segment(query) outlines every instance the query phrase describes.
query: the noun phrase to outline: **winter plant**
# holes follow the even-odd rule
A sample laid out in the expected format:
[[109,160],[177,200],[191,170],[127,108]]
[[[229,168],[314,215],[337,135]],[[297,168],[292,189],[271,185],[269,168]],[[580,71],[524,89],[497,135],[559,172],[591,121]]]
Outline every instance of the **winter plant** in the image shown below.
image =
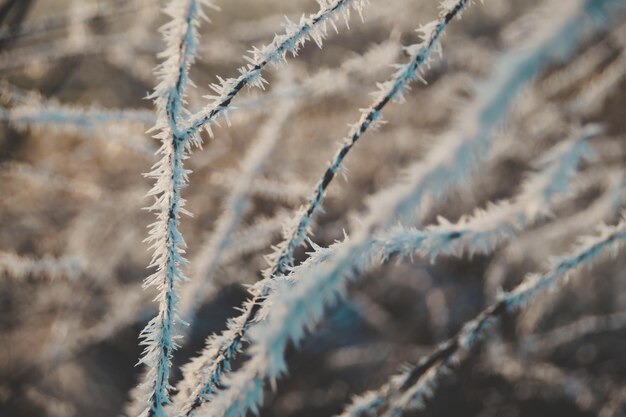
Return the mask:
[[[1,71],[8,73],[0,86],[5,131],[30,143],[32,135],[46,137],[40,148],[4,143],[0,172],[7,187],[1,204],[7,236],[0,251],[0,266],[7,319],[27,308],[17,302],[27,296],[31,310],[15,323],[53,323],[45,347],[0,386],[0,394],[19,415],[22,399],[41,411],[39,415],[74,416],[93,405],[76,405],[46,386],[46,374],[63,381],[76,379],[67,365],[92,349],[140,327],[138,366],[129,368],[130,381],[104,382],[92,398],[108,398],[109,385],[116,387],[119,406],[81,412],[134,417],[244,417],[252,414],[369,416],[450,415],[463,411],[437,402],[454,386],[467,387],[474,374],[527,386],[518,403],[550,393],[575,405],[580,415],[621,416],[626,408],[626,367],[618,363],[615,376],[599,358],[600,334],[624,341],[626,294],[620,250],[626,240],[623,120],[615,96],[624,91],[626,29],[625,0],[548,0],[524,4],[508,1],[441,0],[436,11],[402,0],[317,0],[316,10],[303,0],[277,6],[305,7],[309,12],[277,22],[278,14],[237,24],[219,22],[236,5],[216,0],[145,0],[72,3],[67,12],[32,21],[26,18],[33,3],[7,0],[0,8]],[[60,61],[91,55],[151,90],[148,99],[123,107],[68,104],[68,100],[17,86]],[[348,387],[338,383],[323,393],[331,398],[321,410],[313,407],[315,388],[338,369],[347,373]],[[343,33],[361,46],[363,34],[388,32],[392,34],[367,50],[349,54],[340,45]],[[492,396],[482,401],[475,415],[497,415],[504,407]],[[238,47],[272,35],[273,39],[239,58]],[[324,359],[323,371],[308,369],[298,354]],[[404,310],[385,301],[397,291],[410,298]],[[130,16],[129,29],[93,27]],[[570,356],[582,359],[593,371],[563,365]],[[338,148],[309,140],[318,130]],[[233,77],[213,76],[213,70],[236,66]],[[2,329],[11,345],[27,337]],[[46,47],[45,36],[65,31],[61,39]],[[22,215],[38,233],[23,234]],[[140,286],[135,277],[147,265],[150,272]],[[338,117],[351,121],[347,132],[337,128]],[[212,62],[209,89],[203,88],[208,62]],[[399,357],[383,367],[380,354]],[[145,212],[154,217],[144,237]],[[326,53],[340,65],[321,65]],[[148,245],[152,257],[146,261],[140,241]],[[356,377],[344,369],[357,366],[364,371]],[[565,311],[574,316],[568,323],[555,313]],[[488,392],[497,392],[497,384],[483,381]],[[282,380],[293,377],[295,388],[286,388]],[[61,137],[73,141],[59,152]],[[62,231],[43,236],[56,223]],[[151,183],[145,210],[145,181]],[[345,103],[361,103],[359,113]],[[239,288],[235,303],[228,290]],[[281,402],[283,389],[293,395]],[[165,18],[157,37],[154,27]],[[363,327],[375,328],[375,339]]]

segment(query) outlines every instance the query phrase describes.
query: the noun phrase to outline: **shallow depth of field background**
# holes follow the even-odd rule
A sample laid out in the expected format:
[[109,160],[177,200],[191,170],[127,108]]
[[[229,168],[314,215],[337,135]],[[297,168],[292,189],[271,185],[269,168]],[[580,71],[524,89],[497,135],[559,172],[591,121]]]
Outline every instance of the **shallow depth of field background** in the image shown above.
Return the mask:
[[[152,183],[142,176],[155,161],[156,141],[149,137],[151,101],[144,99],[156,84],[152,71],[163,43],[157,28],[165,21],[158,0],[100,1],[103,13],[86,20],[77,13],[91,2],[60,0],[4,0],[14,8],[0,23],[0,98],[4,116],[0,126],[0,252],[35,258],[68,258],[79,272],[69,277],[26,276],[18,279],[0,270],[0,417],[104,417],[120,415],[139,374],[137,334],[154,312],[153,292],[140,288],[150,258],[144,238],[153,216],[141,209],[151,202],[144,196]],[[434,345],[452,335],[496,296],[499,287],[510,288],[531,271],[544,271],[549,254],[565,253],[578,235],[592,233],[597,222],[615,222],[626,197],[626,76],[626,20],[620,19],[608,35],[590,39],[568,65],[553,66],[524,93],[501,132],[488,163],[444,202],[428,209],[430,223],[439,215],[454,220],[489,202],[514,196],[539,155],[585,122],[603,123],[606,133],[592,143],[598,159],[587,162],[576,179],[577,195],[556,205],[556,214],[488,257],[440,258],[434,266],[426,259],[390,263],[375,270],[351,289],[350,298],[332,311],[300,349],[288,352],[290,373],[266,399],[261,416],[331,416],[354,394],[379,386],[405,362],[415,362]],[[222,126],[186,164],[193,172],[184,195],[194,216],[181,221],[191,260],[206,241],[238,170],[238,161],[278,104],[294,106],[275,153],[263,169],[262,179],[252,196],[253,208],[247,215],[240,232],[266,218],[262,241],[254,250],[232,255],[213,278],[222,290],[205,301],[175,360],[174,381],[181,377],[176,367],[200,349],[206,335],[220,330],[246,296],[245,285],[256,281],[265,265],[263,257],[280,237],[280,222],[305,200],[348,128],[359,116],[358,109],[369,105],[376,82],[390,78],[389,64],[406,60],[400,45],[416,42],[415,28],[436,16],[437,0],[372,0],[362,23],[357,16],[329,37],[321,51],[312,42],[284,69],[267,71],[267,91],[248,90],[236,100],[231,127]],[[626,395],[626,259],[623,255],[578,275],[564,291],[508,321],[480,352],[447,381],[430,406],[427,416],[501,417],[594,416],[609,402]],[[449,128],[456,110],[472,99],[472,81],[488,76],[495,55],[522,40],[538,1],[488,0],[471,8],[443,39],[443,52],[427,73],[428,86],[415,86],[402,104],[391,104],[383,116],[388,123],[365,137],[347,158],[347,179],[334,183],[314,230],[314,241],[323,247],[342,237],[350,217],[360,212],[367,195],[392,183],[403,167],[420,156]],[[217,0],[221,11],[208,10],[211,21],[201,27],[200,57],[191,71],[190,108],[199,109],[216,75],[232,76],[249,47],[270,42],[284,15],[295,16],[318,9],[313,0]],[[59,124],[28,126],[7,122],[9,108],[51,100],[74,106],[147,109],[145,122],[78,127]],[[547,349],[533,349],[533,342],[552,329],[585,317],[609,315],[624,324]],[[66,19],[12,39],[9,30],[34,28],[57,15]],[[601,90],[597,83],[609,69],[615,73],[608,88]],[[39,91],[43,97],[28,96],[28,91]]]

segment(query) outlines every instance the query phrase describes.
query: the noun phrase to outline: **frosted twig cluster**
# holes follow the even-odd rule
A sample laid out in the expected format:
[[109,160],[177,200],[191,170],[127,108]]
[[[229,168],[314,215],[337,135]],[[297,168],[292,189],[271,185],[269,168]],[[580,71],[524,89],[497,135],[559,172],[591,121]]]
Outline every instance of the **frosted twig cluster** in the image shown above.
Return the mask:
[[[546,166],[543,171],[530,177],[525,184],[524,190],[515,203],[505,202],[500,206],[507,216],[479,214],[454,225],[430,227],[422,231],[415,229],[395,228],[388,232],[376,235],[369,241],[368,249],[351,260],[348,268],[354,276],[393,255],[411,256],[415,253],[432,257],[448,253],[460,255],[463,251],[451,251],[451,244],[457,240],[469,250],[488,254],[503,238],[511,238],[515,232],[533,221],[537,216],[525,217],[527,213],[537,212],[539,201],[541,205],[539,212],[547,213],[554,198],[568,192],[568,185],[562,179],[569,180],[581,159],[590,152],[585,143],[591,136],[598,133],[598,129],[592,126],[586,129],[583,134],[559,146],[544,159]],[[281,351],[277,346],[285,346],[289,338],[297,343],[304,335],[305,330],[313,325],[312,319],[320,317],[327,301],[341,296],[345,282],[332,274],[326,279],[326,287],[300,295],[302,300],[294,304],[302,280],[332,259],[351,243],[347,240],[327,248],[314,247],[315,251],[303,264],[292,269],[289,277],[278,279],[267,278],[258,283],[254,290],[270,286],[269,296],[264,296],[256,332],[258,339],[266,346],[252,346],[266,355],[270,348],[273,355],[260,363],[254,361],[260,355],[256,353],[245,367],[226,379],[229,390],[234,386],[243,391],[230,395],[239,395],[241,400],[228,400],[233,402],[238,401],[229,412],[236,412],[235,406],[245,408],[244,401],[255,401],[261,381],[254,373],[261,369],[271,378],[275,378],[285,370]],[[286,328],[277,321],[275,331],[282,330],[272,339],[265,339],[277,309],[289,305],[289,310],[281,312],[291,327]],[[211,406],[215,407],[223,397],[218,394]],[[531,194],[528,190],[530,183],[537,185]],[[266,364],[278,368],[261,368]],[[344,274],[344,279],[353,275]],[[245,368],[249,365],[252,370]]]
[[169,403],[168,388],[170,360],[175,347],[172,337],[176,320],[177,288],[178,282],[187,280],[179,268],[187,262],[182,256],[185,244],[178,230],[179,212],[185,213],[183,200],[179,194],[186,184],[188,172],[182,166],[192,145],[200,145],[199,129],[206,128],[211,134],[210,126],[220,114],[226,117],[231,101],[246,85],[262,87],[264,83],[261,73],[268,64],[285,60],[287,52],[295,55],[307,39],[313,39],[320,47],[326,32],[326,25],[334,22],[335,13],[343,12],[347,21],[349,6],[361,12],[366,0],[320,0],[320,11],[312,16],[302,18],[299,25],[288,22],[285,35],[277,35],[271,44],[260,49],[254,49],[250,64],[240,69],[240,77],[223,80],[212,87],[217,94],[209,107],[198,115],[192,117],[190,126],[181,129],[180,120],[183,115],[184,89],[187,78],[187,72],[195,54],[196,40],[195,26],[200,16],[199,4],[192,0],[188,3],[173,2],[168,10],[174,19],[163,28],[168,46],[164,54],[166,58],[161,71],[161,81],[154,94],[159,116],[156,127],[161,132],[156,136],[164,142],[161,151],[163,157],[150,175],[157,181],[151,193],[158,198],[152,209],[158,210],[158,220],[152,227],[150,236],[155,252],[151,266],[158,266],[157,272],[146,280],[146,285],[157,285],[161,291],[160,314],[141,332],[147,346],[142,362],[149,364],[148,381],[152,386],[146,412],[148,416],[165,414],[164,406]]
[[[591,374],[562,364],[561,358],[575,351],[575,363],[598,364],[599,346],[626,328],[621,258],[609,259],[626,242],[626,178],[619,88],[626,77],[626,0],[543,0],[538,6],[507,0],[468,17],[475,0],[437,0],[438,5],[400,0],[372,4],[372,14],[363,15],[369,0],[293,0],[249,5],[227,4],[200,40],[200,26],[213,0],[168,0],[163,8],[167,21],[156,34],[161,2],[155,0],[109,1],[93,6],[74,1],[59,15],[29,1],[9,1],[0,8],[0,70],[8,75],[0,83],[0,168],[2,228],[0,270],[5,328],[0,336],[11,348],[9,391],[18,409],[26,399],[42,414],[91,415],[124,400],[118,390],[96,390],[98,401],[71,402],[49,387],[68,384],[64,365],[100,360],[103,345],[114,346],[125,360],[127,331],[141,325],[140,377],[128,396],[127,417],[244,417],[262,412],[269,389],[287,393],[272,402],[272,414],[306,414],[311,406],[332,410],[356,392],[339,417],[398,417],[440,405],[438,389],[448,374],[462,384],[468,371],[480,377],[481,395],[515,387],[511,396],[557,397],[603,417],[618,413],[626,397],[617,377],[600,372]],[[239,61],[243,44],[265,38],[265,44],[250,49],[228,77],[213,76],[214,70]],[[347,27],[353,13],[362,19],[343,40],[326,41],[344,20]],[[570,280],[576,273],[600,261],[602,280]],[[153,85],[153,112],[141,109],[141,96]],[[542,267],[546,256],[567,252],[575,238],[580,242],[570,253]],[[375,370],[390,377],[378,388],[370,386]],[[294,383],[277,385],[289,369],[295,374]],[[421,14],[433,19],[410,34]],[[147,223],[149,254],[139,246]],[[504,403],[481,401],[495,415]],[[215,136],[206,155],[198,155],[206,139]],[[350,183],[330,186],[349,170]],[[18,349],[43,334],[47,342]],[[352,120],[344,137],[334,128]],[[330,354],[330,360],[311,361],[320,351]],[[147,178],[149,207],[141,211]],[[592,237],[588,229],[610,223]],[[521,11],[525,15],[511,24],[510,16]],[[462,396],[444,407],[464,405]],[[297,376],[302,366],[316,368]]]
[[[265,272],[266,279],[284,275],[293,262],[293,254],[296,248],[301,245],[309,230],[313,216],[319,209],[328,187],[340,169],[346,156],[356,143],[369,128],[374,126],[380,117],[380,112],[389,102],[400,97],[411,81],[421,78],[422,65],[429,62],[431,52],[439,47],[438,42],[449,22],[466,7],[468,1],[460,1],[447,6],[442,6],[439,19],[420,29],[423,41],[408,48],[411,58],[407,64],[400,65],[392,80],[380,85],[376,100],[368,109],[364,109],[360,120],[352,128],[344,143],[330,163],[306,205],[300,208],[290,227],[285,231],[285,240],[276,247],[276,251],[268,258],[270,266]],[[203,353],[205,368],[214,369],[203,378],[206,382],[198,384],[194,391],[195,400],[190,400],[188,404],[201,404],[202,398],[211,393],[221,374],[238,351],[240,347],[247,328],[253,323],[260,308],[260,302],[268,296],[271,288],[269,283],[257,285],[253,298],[245,304],[243,314],[229,324],[229,329],[221,335],[207,342],[207,347]],[[192,410],[194,406],[188,405],[186,409]]]
[[[389,227],[397,215],[409,219],[427,191],[440,196],[451,184],[462,181],[479,161],[479,154],[487,152],[491,133],[504,117],[508,107],[519,91],[550,59],[566,50],[571,50],[582,30],[572,32],[572,28],[582,28],[587,18],[586,8],[593,6],[600,12],[605,12],[610,2],[581,2],[570,6],[561,14],[559,23],[551,22],[535,34],[524,47],[501,57],[492,79],[480,85],[476,105],[463,114],[460,135],[450,134],[427,159],[425,163],[417,164],[409,170],[406,183],[384,190],[371,201],[370,212],[348,242],[323,265],[296,278],[296,285],[274,291],[277,296],[272,296],[271,308],[266,319],[252,335],[252,345],[249,350],[251,358],[242,368],[226,380],[227,389],[219,394],[212,402],[210,415],[240,415],[260,402],[264,378],[275,379],[286,371],[283,350],[289,340],[297,343],[321,316],[327,303],[343,293],[347,282],[364,262],[361,254],[367,252],[369,237],[376,228]],[[285,279],[272,285],[285,287]],[[235,324],[241,324],[242,315]],[[450,7],[457,5],[453,1]]]

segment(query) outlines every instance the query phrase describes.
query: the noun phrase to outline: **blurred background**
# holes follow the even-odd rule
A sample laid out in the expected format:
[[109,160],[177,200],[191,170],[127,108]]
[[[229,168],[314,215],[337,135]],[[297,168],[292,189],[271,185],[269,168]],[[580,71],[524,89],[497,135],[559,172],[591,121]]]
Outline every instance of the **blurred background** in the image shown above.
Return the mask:
[[[0,10],[0,417],[93,417],[121,415],[140,374],[138,333],[155,313],[152,290],[141,290],[150,254],[143,240],[154,217],[144,209],[151,181],[143,176],[156,160],[157,141],[145,132],[155,123],[152,102],[146,98],[156,83],[153,71],[164,43],[158,29],[166,21],[160,0],[2,0]],[[390,262],[370,272],[301,347],[288,353],[290,373],[266,398],[261,416],[333,416],[352,395],[381,385],[406,362],[413,363],[471,319],[503,289],[510,289],[529,272],[545,270],[549,256],[566,253],[578,236],[592,233],[599,222],[615,223],[626,198],[626,117],[626,20],[618,18],[606,32],[586,41],[571,60],[550,68],[525,91],[498,137],[488,163],[463,188],[455,189],[444,203],[429,207],[427,225],[440,215],[453,221],[488,202],[514,197],[540,155],[585,123],[602,123],[606,132],[592,142],[597,158],[586,162],[573,180],[575,194],[555,205],[555,214],[488,256]],[[393,73],[390,64],[407,60],[403,48],[419,40],[415,28],[437,17],[437,0],[372,0],[361,21],[357,16],[326,40],[323,50],[309,43],[288,66],[266,72],[267,90],[247,90],[236,99],[231,126],[218,127],[186,164],[193,172],[184,195],[194,216],[182,219],[192,278],[238,175],[242,156],[269,125],[279,141],[250,188],[251,204],[212,278],[217,290],[202,296],[196,317],[175,359],[174,382],[180,378],[179,367],[201,348],[206,335],[222,330],[266,265],[263,258],[280,239],[281,226],[307,198],[345,134],[371,100],[370,93]],[[445,382],[424,415],[478,417],[625,416],[626,404],[626,257],[620,256],[576,275],[566,289],[510,319],[478,354]],[[490,0],[471,8],[443,39],[443,57],[437,56],[425,77],[429,85],[415,85],[403,104],[390,104],[384,116],[387,123],[364,138],[347,158],[347,179],[335,181],[314,228],[313,240],[324,247],[343,237],[351,218],[363,209],[366,196],[394,182],[402,168],[422,156],[453,121],[455,109],[472,99],[474,81],[487,77],[498,54],[523,39],[541,1]],[[216,76],[234,76],[247,49],[269,43],[287,15],[294,20],[319,8],[313,0],[215,0],[221,11],[206,10],[211,22],[202,25],[198,61],[190,71],[197,88],[189,88],[189,109],[200,110]]]

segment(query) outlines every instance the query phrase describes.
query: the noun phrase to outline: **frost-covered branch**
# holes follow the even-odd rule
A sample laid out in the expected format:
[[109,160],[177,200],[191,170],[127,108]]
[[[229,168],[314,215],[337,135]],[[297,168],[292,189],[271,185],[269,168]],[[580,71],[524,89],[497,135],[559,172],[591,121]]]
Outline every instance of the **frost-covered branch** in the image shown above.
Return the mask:
[[7,121],[17,128],[47,126],[87,130],[91,133],[97,128],[104,124],[131,123],[139,123],[145,125],[154,125],[155,117],[152,111],[137,109],[108,109],[95,106],[89,107],[80,107],[72,105],[62,104],[56,100],[43,97],[39,92],[24,90],[2,80],[0,84],[0,99],[11,104],[10,108],[0,108],[0,120]]
[[[623,172],[603,169],[598,172],[591,172],[580,178],[582,183],[589,182],[584,185],[577,184],[577,194],[582,194],[587,190],[599,188],[603,191],[588,207],[569,216],[561,216],[546,224],[521,236],[514,243],[503,250],[491,263],[485,275],[484,284],[486,294],[491,301],[500,290],[511,265],[522,261],[526,264],[538,264],[551,249],[563,242],[569,242],[574,237],[583,233],[599,223],[614,221],[619,215],[620,208],[626,196],[626,178]],[[536,318],[545,316],[544,308],[549,308],[550,303],[541,303],[531,310],[525,312],[518,320],[518,330],[526,334],[534,327]],[[589,178],[591,173],[596,174],[591,176],[596,178]]]
[[153,112],[135,109],[117,109],[111,110],[94,107],[81,109],[73,106],[65,106],[52,101],[44,104],[22,104],[9,109],[5,108],[0,108],[0,120],[7,121],[17,128],[32,127],[53,127],[92,132],[102,125],[125,123],[139,123],[143,125],[149,125],[154,123],[154,117]]
[[424,256],[428,256],[433,260],[440,255],[453,254],[460,257],[466,251],[469,255],[491,253],[503,239],[508,239],[535,222],[552,214],[553,203],[556,198],[567,195],[570,190],[570,181],[582,160],[592,158],[594,154],[587,141],[601,133],[601,129],[595,125],[589,125],[542,156],[537,163],[543,169],[528,178],[522,185],[522,191],[514,200],[490,204],[486,210],[478,209],[472,216],[462,217],[455,225],[440,217],[438,225],[430,226],[425,229],[426,234],[420,250]]
[[[626,240],[626,221],[616,227],[605,230],[599,238],[576,251],[568,258],[563,258],[550,273],[540,277],[533,275],[529,276],[526,281],[510,293],[505,295],[495,304],[485,310],[474,320],[468,322],[455,337],[440,345],[435,352],[421,360],[419,364],[400,374],[392,376],[389,381],[380,388],[355,397],[352,402],[339,417],[361,417],[380,414],[384,407],[388,406],[386,416],[400,416],[405,409],[424,409],[426,399],[430,398],[440,379],[448,373],[451,366],[455,365],[470,352],[473,345],[485,336],[484,331],[503,315],[517,310],[543,290],[549,289],[551,285],[565,282],[568,273],[583,265],[587,265],[599,255],[614,246],[620,241]],[[391,397],[395,403],[391,404]]]
[[154,124],[155,118],[153,112],[140,109],[108,109],[95,106],[84,107],[72,105],[62,104],[53,99],[45,98],[35,91],[26,91],[2,81],[0,85],[0,100],[10,103],[10,108],[0,107],[0,121],[5,121],[17,129],[31,129],[37,131],[45,129],[49,133],[61,133],[78,134],[88,138],[96,138],[119,144],[146,156],[153,157],[155,149],[143,133],[145,126]]
[[391,255],[412,256],[414,253],[432,260],[442,255],[451,255],[459,257],[467,252],[471,255],[492,253],[503,241],[512,239],[516,234],[534,224],[540,219],[552,214],[555,201],[572,194],[571,179],[577,171],[581,161],[592,157],[593,153],[587,141],[601,132],[598,126],[590,125],[575,134],[569,139],[560,143],[541,157],[538,162],[542,169],[528,177],[521,186],[522,190],[515,198],[490,205],[486,210],[477,209],[473,215],[463,216],[457,223],[451,223],[440,217],[440,224],[428,226],[423,231],[415,228],[394,227],[390,231],[376,234],[371,240],[369,251],[381,259],[388,259]]
[[451,367],[465,359],[471,352],[473,347],[485,338],[487,330],[504,316],[522,309],[543,293],[557,290],[565,284],[571,273],[583,267],[588,267],[609,251],[616,255],[618,249],[626,240],[626,217],[621,223],[613,227],[603,226],[598,237],[586,237],[580,247],[568,255],[559,259],[547,274],[531,274],[518,286],[510,292],[502,295],[498,301],[486,309],[473,320],[465,324],[459,333],[453,338],[440,345],[432,354],[422,359],[419,364],[399,377],[403,382],[393,392],[385,415],[397,417],[407,410],[424,408],[426,400],[430,398],[442,377],[449,372]]
[[84,265],[80,260],[70,257],[66,257],[54,258],[50,256],[45,256],[42,258],[37,258],[22,256],[8,252],[0,252],[0,276],[5,276],[15,280],[22,280],[31,277],[41,278],[44,277],[53,280],[61,278],[66,278],[72,280],[76,279],[82,274]]
[[[173,19],[162,28],[167,48],[162,55],[165,59],[158,70],[160,81],[152,96],[157,107],[156,137],[163,142],[158,152],[163,156],[147,176],[155,180],[155,185],[148,194],[155,197],[155,203],[148,209],[157,212],[157,220],[151,225],[148,240],[154,252],[149,267],[156,267],[156,272],[144,280],[144,287],[155,286],[158,290],[159,313],[146,326],[141,333],[142,343],[145,347],[140,363],[147,365],[146,379],[143,384],[147,398],[141,417],[167,417],[165,407],[170,404],[169,391],[169,378],[172,355],[177,346],[176,341],[177,308],[178,300],[177,288],[186,278],[182,270],[187,262],[184,258],[185,242],[178,229],[180,214],[189,214],[184,208],[185,201],[181,196],[181,191],[187,184],[188,171],[183,168],[183,161],[187,156],[191,143],[182,141],[179,132],[180,119],[184,114],[184,97],[189,67],[194,60],[198,25],[203,15],[201,4],[210,5],[207,0],[173,0],[164,10]],[[190,142],[198,143],[197,138]]]
[[361,78],[371,77],[380,72],[387,71],[389,66],[393,64],[400,54],[401,46],[397,34],[393,31],[390,38],[378,44],[374,45],[363,54],[349,58],[336,67],[326,67],[318,69],[315,73],[305,75],[304,79],[299,80],[299,84],[286,88],[276,89],[262,96],[243,99],[239,102],[237,107],[241,109],[248,108],[257,108],[281,98],[290,97],[304,99],[308,102],[324,98],[333,97],[352,90],[361,89],[362,85]]
[[211,124],[215,123],[215,119],[222,114],[227,118],[228,111],[231,107],[231,102],[234,98],[244,87],[249,86],[262,88],[266,82],[261,75],[262,71],[271,63],[275,64],[285,60],[288,52],[295,56],[307,40],[312,39],[320,48],[327,33],[327,25],[331,25],[337,30],[335,22],[337,14],[343,13],[347,24],[351,7],[360,14],[369,0],[317,0],[320,6],[320,11],[307,17],[303,16],[298,24],[287,20],[284,34],[276,35],[271,43],[261,48],[252,48],[252,56],[247,56],[248,64],[239,68],[240,75],[235,78],[219,79],[219,84],[210,85],[216,95],[210,96],[211,102],[206,108],[192,116],[188,125],[182,132],[182,137],[189,138],[197,134],[201,129],[206,129],[211,135]]

